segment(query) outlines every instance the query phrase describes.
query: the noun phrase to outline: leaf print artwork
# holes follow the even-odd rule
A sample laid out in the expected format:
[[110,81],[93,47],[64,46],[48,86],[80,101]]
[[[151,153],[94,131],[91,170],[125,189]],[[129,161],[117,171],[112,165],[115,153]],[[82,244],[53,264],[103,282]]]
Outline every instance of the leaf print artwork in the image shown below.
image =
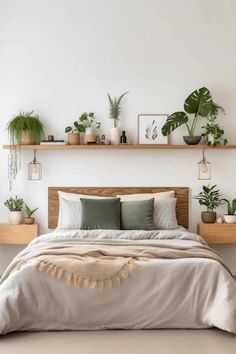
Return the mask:
[[155,119],[154,121],[153,119],[152,124],[148,124],[146,127],[145,132],[145,138],[148,140],[155,141],[158,137],[158,127],[155,122]]

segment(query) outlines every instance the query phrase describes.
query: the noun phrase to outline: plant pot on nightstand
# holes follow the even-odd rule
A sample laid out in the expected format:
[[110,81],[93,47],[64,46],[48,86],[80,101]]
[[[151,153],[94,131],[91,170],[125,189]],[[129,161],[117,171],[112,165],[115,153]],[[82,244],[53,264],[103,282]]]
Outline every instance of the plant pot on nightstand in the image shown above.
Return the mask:
[[30,225],[34,224],[35,220],[33,217],[25,217],[24,222],[25,224]]
[[235,224],[236,222],[236,215],[229,215],[225,214],[224,217],[225,224],[226,223],[231,224]]
[[9,223],[13,225],[17,225],[22,223],[23,219],[23,216],[22,211],[10,211],[9,218]]
[[201,218],[203,223],[215,223],[216,219],[216,212],[210,211],[205,211],[201,212]]

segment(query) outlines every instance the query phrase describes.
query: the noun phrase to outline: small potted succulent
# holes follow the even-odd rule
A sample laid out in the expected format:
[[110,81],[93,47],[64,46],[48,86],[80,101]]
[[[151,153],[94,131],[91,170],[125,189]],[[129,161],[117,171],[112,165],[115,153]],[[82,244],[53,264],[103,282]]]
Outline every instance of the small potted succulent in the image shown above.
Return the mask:
[[225,199],[226,204],[227,202],[228,209],[228,213],[224,215],[224,219],[225,223],[231,223],[229,224],[236,223],[236,214],[235,216],[236,208],[236,199],[234,199],[230,202],[229,200]]
[[30,224],[34,224],[35,220],[34,217],[31,216],[40,208],[30,209],[27,204],[25,204],[24,213],[25,211],[26,217],[24,219],[24,223],[29,225]]
[[44,128],[42,123],[38,115],[32,114],[35,112],[31,111],[32,112],[21,112],[10,120],[7,125],[7,129],[10,137],[10,143],[14,145],[14,144],[27,145],[32,145],[36,144],[40,142],[44,135]]
[[24,203],[23,199],[16,196],[13,199],[12,197],[8,199],[4,202],[5,206],[9,209],[10,213],[9,218],[9,223],[12,224],[21,224],[23,220],[23,215],[22,211]]
[[193,197],[193,198],[198,200],[200,205],[202,205],[206,206],[207,210],[208,211],[203,211],[201,214],[201,218],[203,223],[214,223],[216,220],[216,213],[214,210],[221,205],[225,203],[225,199],[224,199],[220,197],[220,192],[217,188],[216,190],[216,185],[212,186],[208,185],[206,186],[202,186],[202,192],[200,192],[197,196]]
[[119,119],[120,121],[121,107],[121,102],[122,98],[129,92],[124,92],[120,97],[116,98],[116,97],[112,99],[108,93],[108,97],[110,106],[110,111],[109,118],[112,119],[114,123],[114,127],[112,128],[111,129],[111,144],[116,144],[117,146],[120,142],[121,132],[119,126],[118,128]]
[[195,135],[197,123],[200,117],[207,117],[211,111],[213,102],[210,92],[205,86],[201,88],[196,90],[189,95],[186,99],[184,103],[184,111],[179,111],[171,114],[162,128],[162,134],[165,136],[169,135],[172,132],[177,128],[183,125],[185,125],[187,129],[188,135],[182,137],[187,145],[194,145],[198,144],[201,140],[201,135]]
[[95,118],[95,116],[93,112],[87,113],[85,112],[80,116],[78,120],[79,120],[80,124],[82,124],[84,128],[85,132],[84,142],[85,144],[96,143],[96,136],[97,138],[96,130],[94,129],[98,129],[101,127],[101,123],[96,121]]
[[75,121],[72,126],[69,126],[65,128],[65,132],[68,133],[68,137],[67,142],[69,145],[79,145],[80,143],[80,133],[85,132],[85,128],[84,128],[83,124],[81,124],[77,121]]

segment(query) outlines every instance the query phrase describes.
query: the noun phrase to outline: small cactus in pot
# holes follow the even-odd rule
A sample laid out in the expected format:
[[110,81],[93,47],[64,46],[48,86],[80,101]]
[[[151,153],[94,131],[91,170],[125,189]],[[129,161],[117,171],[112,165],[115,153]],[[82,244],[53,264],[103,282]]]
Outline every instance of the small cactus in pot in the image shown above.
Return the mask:
[[26,216],[24,220],[25,224],[34,224],[35,221],[34,217],[31,216],[40,208],[30,209],[27,204],[25,204],[24,213],[25,211]]

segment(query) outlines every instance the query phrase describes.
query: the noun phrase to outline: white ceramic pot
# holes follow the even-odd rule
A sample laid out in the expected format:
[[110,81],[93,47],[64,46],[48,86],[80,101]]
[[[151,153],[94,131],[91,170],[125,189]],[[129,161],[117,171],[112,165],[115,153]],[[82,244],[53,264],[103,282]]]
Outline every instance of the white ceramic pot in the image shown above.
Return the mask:
[[225,223],[234,224],[236,223],[236,215],[229,215],[225,214],[224,217],[224,219]]
[[9,223],[12,224],[21,224],[23,221],[23,215],[22,211],[11,211],[9,215]]
[[85,129],[87,130],[86,131],[85,134],[88,135],[96,135],[95,130],[93,127],[89,127]]
[[111,128],[111,136],[110,141],[111,139],[111,144],[117,145],[120,144],[121,131],[120,128],[116,127],[117,128]]
[[208,134],[207,137],[207,141],[213,145],[215,140],[213,135],[212,134]]

